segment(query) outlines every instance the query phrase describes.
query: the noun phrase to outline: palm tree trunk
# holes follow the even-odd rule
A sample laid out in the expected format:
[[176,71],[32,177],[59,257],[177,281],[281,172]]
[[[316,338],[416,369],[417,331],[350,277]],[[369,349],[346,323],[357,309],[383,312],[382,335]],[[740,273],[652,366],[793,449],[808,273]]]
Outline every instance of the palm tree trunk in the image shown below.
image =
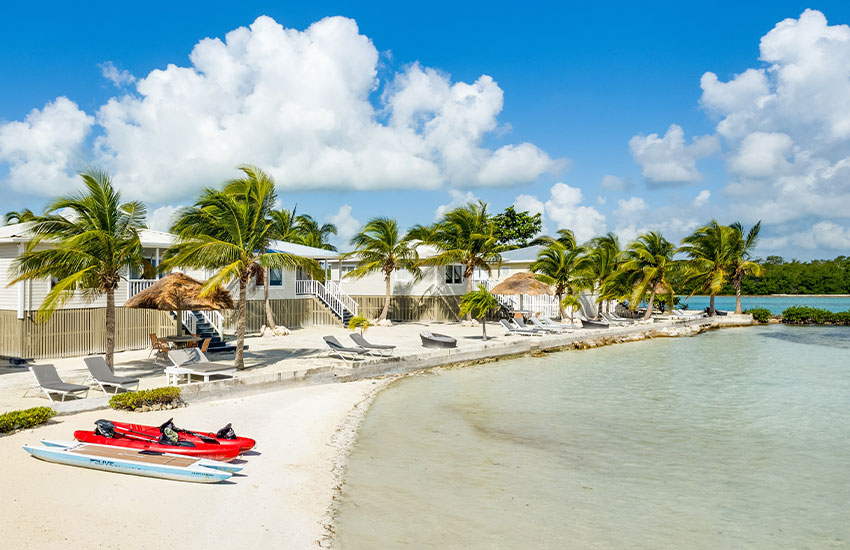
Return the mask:
[[736,301],[735,314],[742,314],[741,293],[741,280],[735,280],[734,285],[736,293]]
[[269,279],[270,269],[266,266],[264,276],[264,302],[266,317],[266,326],[273,330],[277,327],[276,326],[272,310],[270,303],[270,299],[269,295],[270,291],[270,284]]
[[559,311],[559,321],[563,321],[565,316],[565,309],[562,305],[561,302],[563,298],[562,294],[556,294],[556,297],[558,301]]
[[651,293],[650,298],[648,304],[647,310],[644,316],[644,319],[650,319],[652,314],[655,295],[655,290],[654,287]]
[[483,335],[483,341],[487,342],[486,327],[486,312],[485,315],[481,318]]
[[381,313],[378,320],[382,321],[386,319],[388,314],[388,311],[391,299],[391,290],[390,273],[385,273],[385,290],[386,288],[385,302]]
[[715,315],[715,296],[713,293],[710,297],[709,313],[710,317]]
[[247,292],[247,279],[240,277],[239,282],[239,296],[238,309],[237,332],[237,340],[235,358],[235,365],[237,369],[244,369],[244,360],[243,355],[246,326]]
[[108,289],[106,295],[107,293],[106,327],[106,351],[105,356],[106,362],[110,370],[114,373],[114,359],[115,337],[115,302],[114,289]]
[[[472,292],[473,288],[473,282],[472,278],[473,268],[467,264],[464,275],[467,277],[467,293]],[[466,318],[467,321],[471,321],[472,319],[471,311],[467,313]]]

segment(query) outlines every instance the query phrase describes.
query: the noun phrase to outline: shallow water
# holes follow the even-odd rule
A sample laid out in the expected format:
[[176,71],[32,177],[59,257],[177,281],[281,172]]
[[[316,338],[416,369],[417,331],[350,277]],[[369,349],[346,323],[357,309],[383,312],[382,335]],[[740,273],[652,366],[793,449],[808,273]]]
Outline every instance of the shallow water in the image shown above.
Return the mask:
[[792,327],[774,326],[716,331],[691,338],[656,340],[493,363],[405,379],[380,394],[367,415],[352,453],[338,519],[338,548],[844,548],[850,544],[850,362],[847,358],[850,329],[843,327]]
[[[769,309],[773,314],[780,314],[786,309],[793,306],[805,306],[829,310],[834,312],[847,311],[850,307],[850,297],[833,297],[799,296],[788,297],[782,296],[742,296],[742,310],[761,308]],[[689,310],[701,310],[709,306],[709,296],[694,296],[689,298],[682,297],[682,303],[687,305]],[[715,301],[715,308],[726,311],[735,311],[736,300],[735,296],[716,296]]]

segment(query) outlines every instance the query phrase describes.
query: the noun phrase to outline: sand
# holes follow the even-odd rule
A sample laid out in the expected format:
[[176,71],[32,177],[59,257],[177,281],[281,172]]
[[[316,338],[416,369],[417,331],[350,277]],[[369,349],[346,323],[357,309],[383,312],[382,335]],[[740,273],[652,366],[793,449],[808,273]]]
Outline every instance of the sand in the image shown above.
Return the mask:
[[[187,548],[315,548],[327,543],[334,498],[349,446],[370,400],[388,380],[366,381],[289,389],[234,399],[194,404],[177,410],[140,413],[97,411],[55,418],[51,424],[0,438],[0,472],[5,518],[0,524],[0,537],[4,548],[113,548],[132,549],[174,547]],[[178,426],[214,430],[231,421],[238,433],[257,439],[257,455],[245,456],[244,473],[228,482],[210,485],[153,479],[53,464],[34,459],[21,449],[21,444],[36,444],[40,438],[71,440],[74,429],[89,429],[97,418],[106,418],[156,425],[173,416]]]

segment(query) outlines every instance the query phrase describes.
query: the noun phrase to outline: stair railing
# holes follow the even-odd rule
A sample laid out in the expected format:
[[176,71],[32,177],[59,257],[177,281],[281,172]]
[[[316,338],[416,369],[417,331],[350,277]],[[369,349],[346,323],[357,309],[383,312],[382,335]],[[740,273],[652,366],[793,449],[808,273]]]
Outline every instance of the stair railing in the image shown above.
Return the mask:
[[[197,321],[192,311],[188,310],[181,310],[179,313],[181,321],[184,327],[192,334],[197,334]],[[177,312],[175,312],[175,316],[178,316]]]
[[359,307],[356,301],[349,295],[343,291],[338,282],[334,281],[326,281],[325,285],[331,293],[332,292],[354,316],[357,316]]
[[201,311],[199,312],[204,319],[218,334],[221,339],[223,339],[224,316],[218,311],[212,310],[214,311]]
[[336,292],[315,280],[298,280],[296,283],[296,295],[310,295],[318,297],[329,309],[341,319],[343,319],[345,311],[348,310],[356,315],[356,303],[353,302],[355,307],[353,311],[346,306],[339,293],[338,286]]

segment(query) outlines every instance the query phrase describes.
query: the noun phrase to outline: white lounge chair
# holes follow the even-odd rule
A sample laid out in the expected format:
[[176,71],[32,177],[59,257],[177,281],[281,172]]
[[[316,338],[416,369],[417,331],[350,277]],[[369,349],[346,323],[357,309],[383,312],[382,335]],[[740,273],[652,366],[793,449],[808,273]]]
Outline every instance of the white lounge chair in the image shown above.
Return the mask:
[[538,335],[542,335],[543,332],[534,331],[530,329],[522,329],[511,324],[505,319],[502,319],[498,322],[506,329],[508,334],[528,336]]
[[88,381],[93,379],[104,393],[108,393],[107,387],[114,388],[113,394],[117,394],[119,389],[130,391],[134,386],[137,391],[139,384],[139,379],[135,378],[115,376],[108,366],[104,358],[100,356],[84,357],[84,361],[90,374]]
[[554,325],[547,326],[537,318],[531,316],[530,321],[534,327],[547,331],[547,332],[558,333],[564,332],[568,327],[561,327]]
[[211,376],[220,376],[232,378],[236,371],[235,365],[210,362],[208,358],[197,348],[188,348],[169,351],[168,356],[173,365],[164,369],[169,384],[178,385],[181,376],[185,376],[188,384],[192,381],[192,376],[197,376],[202,378],[204,382],[209,382]]
[[356,345],[362,348],[370,351],[372,355],[376,354],[380,356],[391,355],[397,346],[384,344],[373,344],[369,342],[359,333],[354,332],[349,335]]
[[[87,394],[89,390],[89,386],[85,385],[73,384],[67,383],[61,380],[53,364],[46,364],[44,365],[33,365],[29,367],[36,381],[36,385],[30,388],[30,389],[37,388],[41,389],[52,403],[56,403],[50,394],[58,394],[62,396],[61,402],[64,401],[66,396],[71,395],[75,396],[81,393]],[[24,395],[29,392],[29,389]]]

